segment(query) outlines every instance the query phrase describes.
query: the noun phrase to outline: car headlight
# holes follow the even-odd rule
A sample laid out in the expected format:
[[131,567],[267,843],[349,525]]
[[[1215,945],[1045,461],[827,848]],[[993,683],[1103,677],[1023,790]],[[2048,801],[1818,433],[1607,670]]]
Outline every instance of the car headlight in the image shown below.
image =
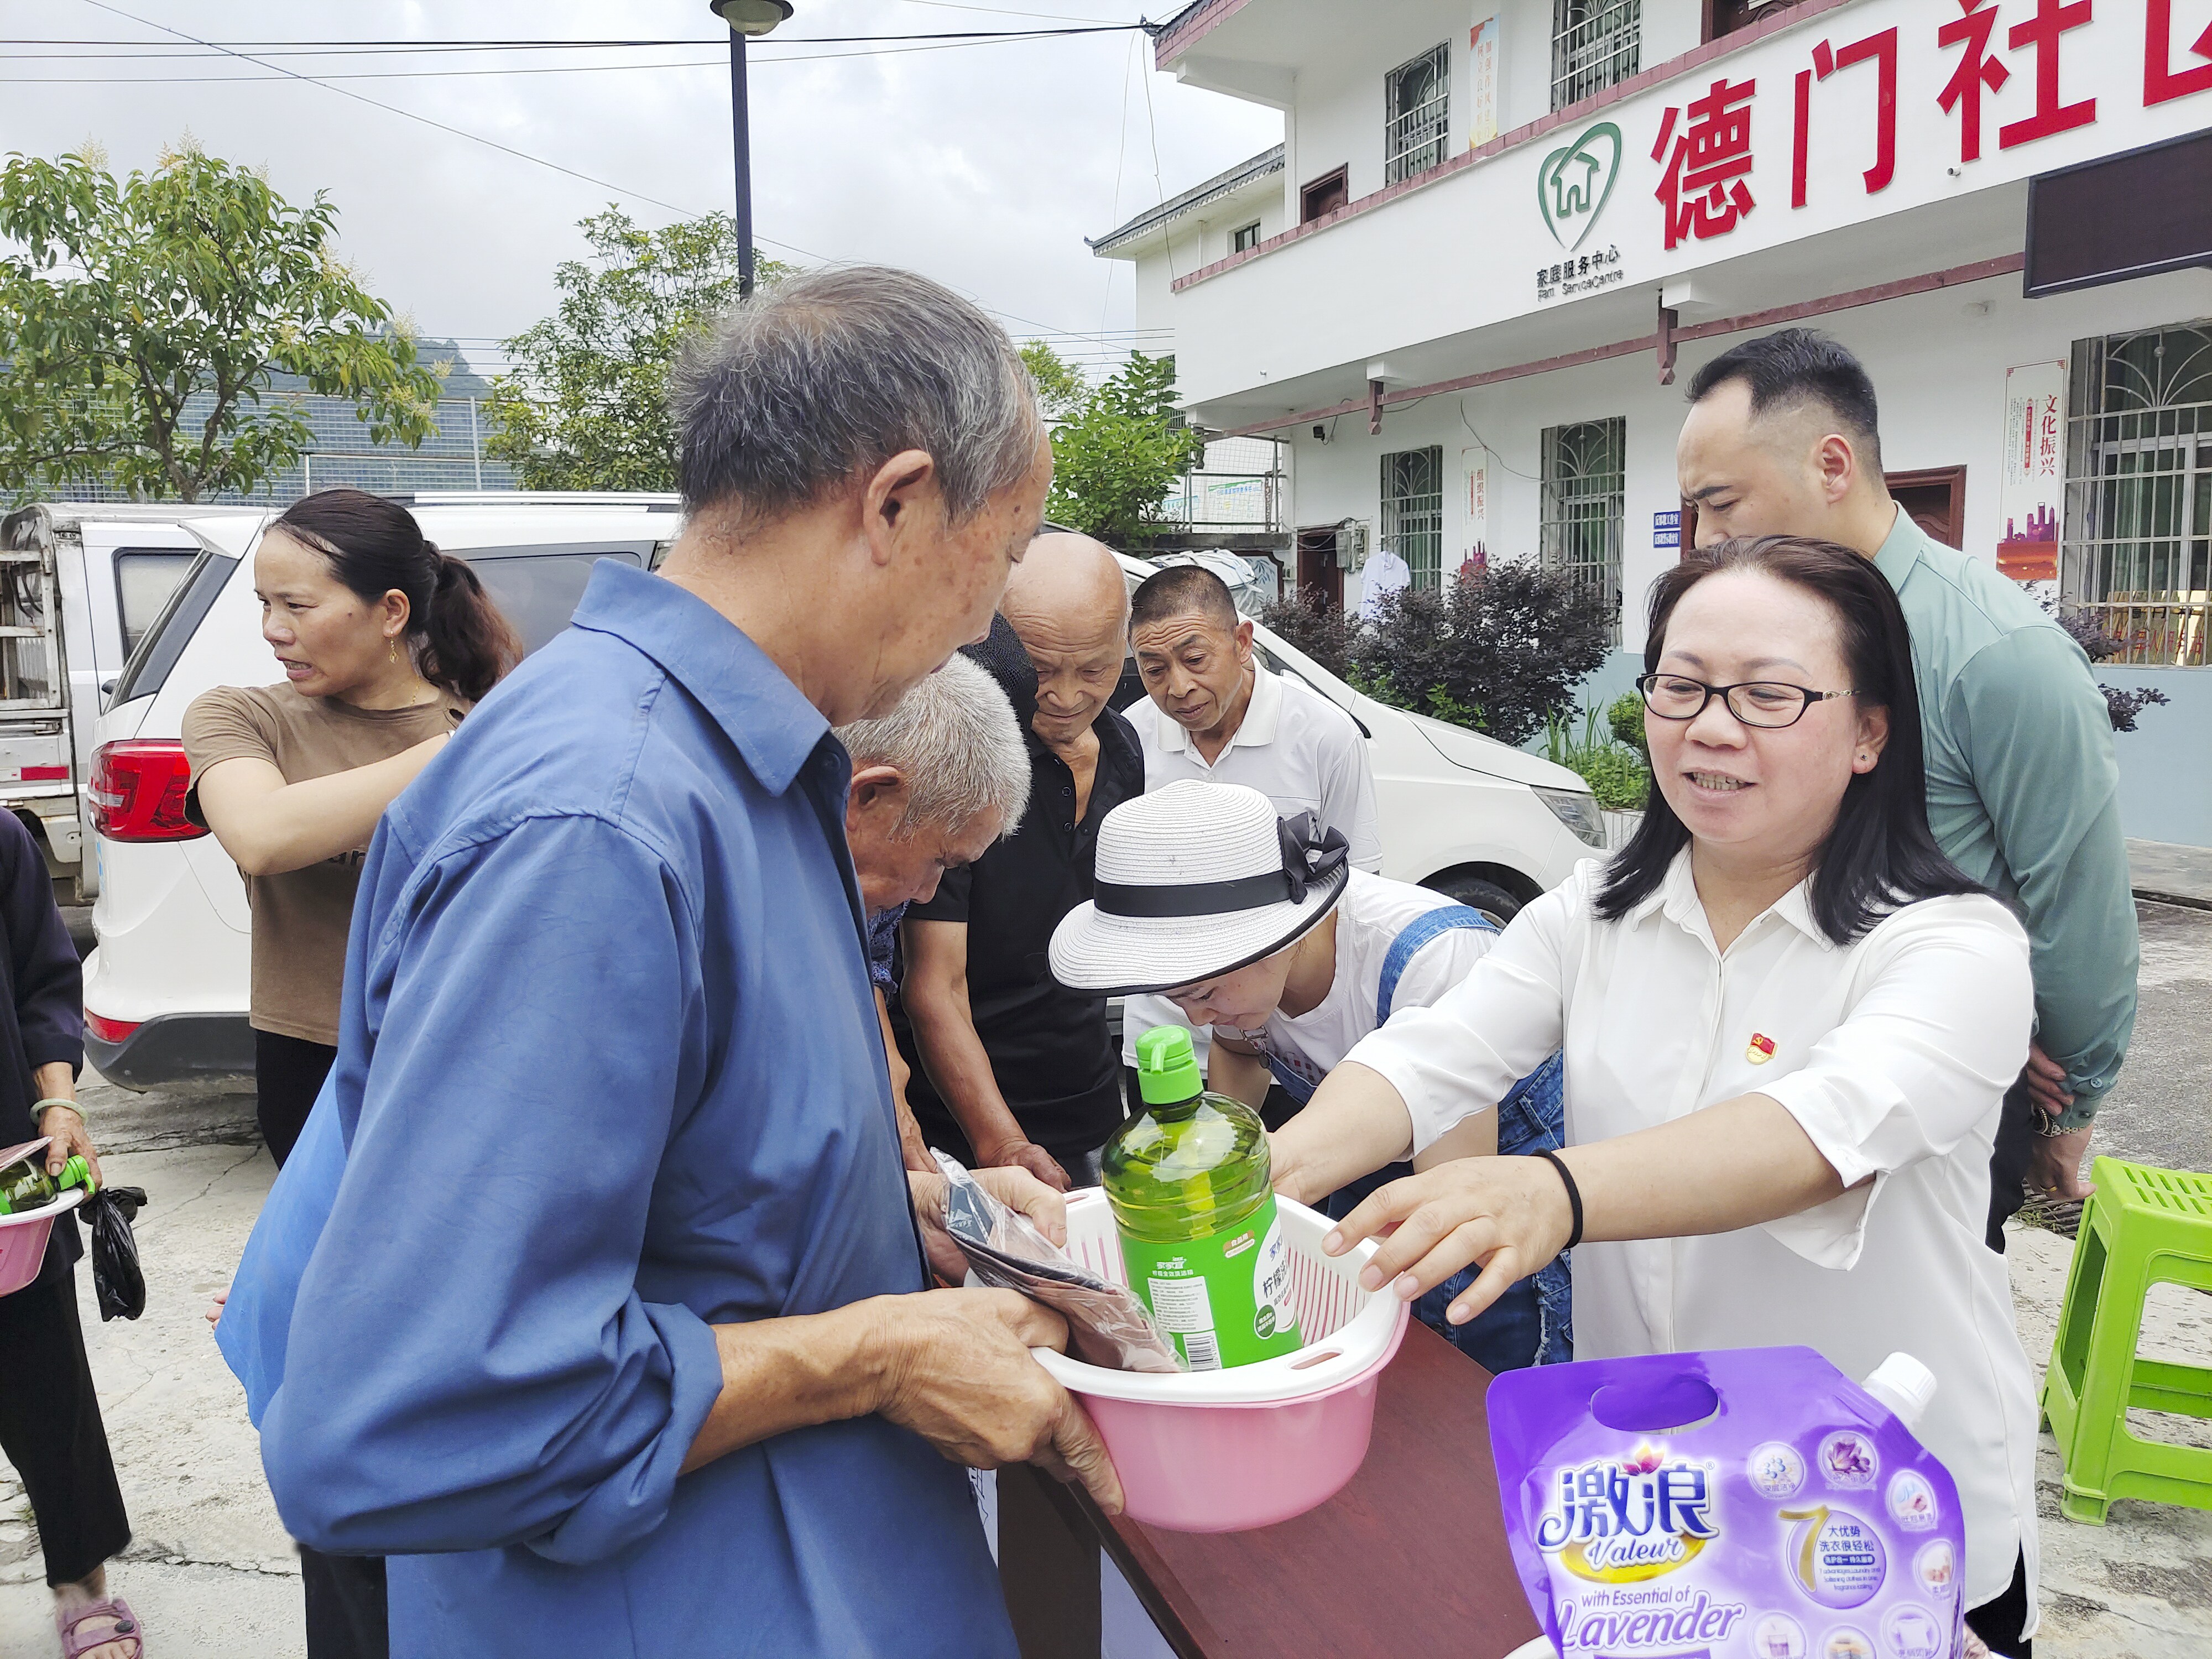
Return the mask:
[[1592,793],[1557,790],[1534,786],[1534,792],[1571,832],[1587,845],[1601,850],[1606,843],[1606,830],[1603,817]]

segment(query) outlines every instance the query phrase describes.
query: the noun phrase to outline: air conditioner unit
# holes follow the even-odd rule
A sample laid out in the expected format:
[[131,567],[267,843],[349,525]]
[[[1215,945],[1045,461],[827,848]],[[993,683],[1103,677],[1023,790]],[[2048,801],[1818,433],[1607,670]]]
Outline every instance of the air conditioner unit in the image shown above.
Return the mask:
[[1338,563],[1341,568],[1354,573],[1361,571],[1367,562],[1370,541],[1370,526],[1366,521],[1346,520],[1340,528],[1338,540]]

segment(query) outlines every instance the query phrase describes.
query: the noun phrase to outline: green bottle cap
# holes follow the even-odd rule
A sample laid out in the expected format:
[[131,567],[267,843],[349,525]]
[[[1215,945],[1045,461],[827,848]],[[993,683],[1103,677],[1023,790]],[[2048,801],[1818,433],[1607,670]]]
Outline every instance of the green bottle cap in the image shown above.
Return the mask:
[[1196,1097],[1204,1085],[1188,1030],[1180,1025],[1167,1025],[1149,1030],[1139,1036],[1136,1047],[1140,1097],[1148,1105],[1178,1103]]
[[89,1193],[97,1188],[86,1160],[80,1155],[72,1155],[65,1164],[63,1170],[55,1182],[56,1188],[64,1189],[74,1186],[81,1186]]

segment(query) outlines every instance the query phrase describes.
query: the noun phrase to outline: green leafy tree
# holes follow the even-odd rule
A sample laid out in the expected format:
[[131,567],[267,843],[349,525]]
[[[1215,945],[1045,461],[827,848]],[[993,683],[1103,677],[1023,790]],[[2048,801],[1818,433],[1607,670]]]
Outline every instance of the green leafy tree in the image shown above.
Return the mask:
[[1048,418],[1057,421],[1070,418],[1079,413],[1091,395],[1091,386],[1080,369],[1060,357],[1047,342],[1034,339],[1021,345],[1019,354],[1035,384],[1041,409]]
[[1197,431],[1178,424],[1174,407],[1174,359],[1133,353],[1127,364],[1093,392],[1079,410],[1052,431],[1055,471],[1048,513],[1056,521],[1121,547],[1140,542],[1175,483],[1200,459],[1204,441]]
[[296,393],[270,392],[278,375],[314,393],[351,398],[374,442],[416,444],[433,433],[439,384],[383,302],[367,292],[332,252],[336,210],[320,192],[307,208],[289,205],[258,173],[206,155],[187,140],[147,172],[118,181],[95,151],[48,160],[10,155],[0,173],[0,489],[19,495],[78,481],[107,483],[138,497],[198,500],[224,493],[250,494],[311,447],[313,435]]
[[[503,344],[516,368],[495,379],[488,410],[495,428],[485,447],[489,455],[513,463],[523,488],[536,489],[671,490],[676,487],[677,433],[667,404],[668,374],[680,345],[738,299],[738,246],[733,218],[719,213],[649,231],[612,207],[580,222],[591,258],[562,263],[554,275],[560,298],[556,312]],[[765,287],[792,273],[793,268],[756,255],[757,283]]]

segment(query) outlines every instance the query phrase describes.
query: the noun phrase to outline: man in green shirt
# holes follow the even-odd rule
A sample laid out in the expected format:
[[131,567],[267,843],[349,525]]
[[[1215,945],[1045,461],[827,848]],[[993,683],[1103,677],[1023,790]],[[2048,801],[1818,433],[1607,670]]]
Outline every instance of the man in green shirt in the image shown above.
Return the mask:
[[1942,849],[1965,872],[2016,905],[2031,939],[2038,1026],[2025,1072],[2006,1099],[1994,1155],[1989,1243],[2002,1250],[2002,1223],[2022,1204],[2022,1183],[2059,1198],[2081,1198],[2093,1116],[2118,1075],[2135,1022],[2139,942],[2117,798],[2118,776],[2109,714],[2083,652],[2027,594],[1991,565],[1931,540],[1888,495],[1881,469],[1875,391],[1863,367],[1841,344],[1810,331],[1793,329],[1737,344],[1696,374],[1677,453],[1681,496],[1695,506],[1700,546],[1735,536],[1787,533],[1838,542],[1873,560],[1896,592],[1910,627],[1923,716],[1929,824]]

